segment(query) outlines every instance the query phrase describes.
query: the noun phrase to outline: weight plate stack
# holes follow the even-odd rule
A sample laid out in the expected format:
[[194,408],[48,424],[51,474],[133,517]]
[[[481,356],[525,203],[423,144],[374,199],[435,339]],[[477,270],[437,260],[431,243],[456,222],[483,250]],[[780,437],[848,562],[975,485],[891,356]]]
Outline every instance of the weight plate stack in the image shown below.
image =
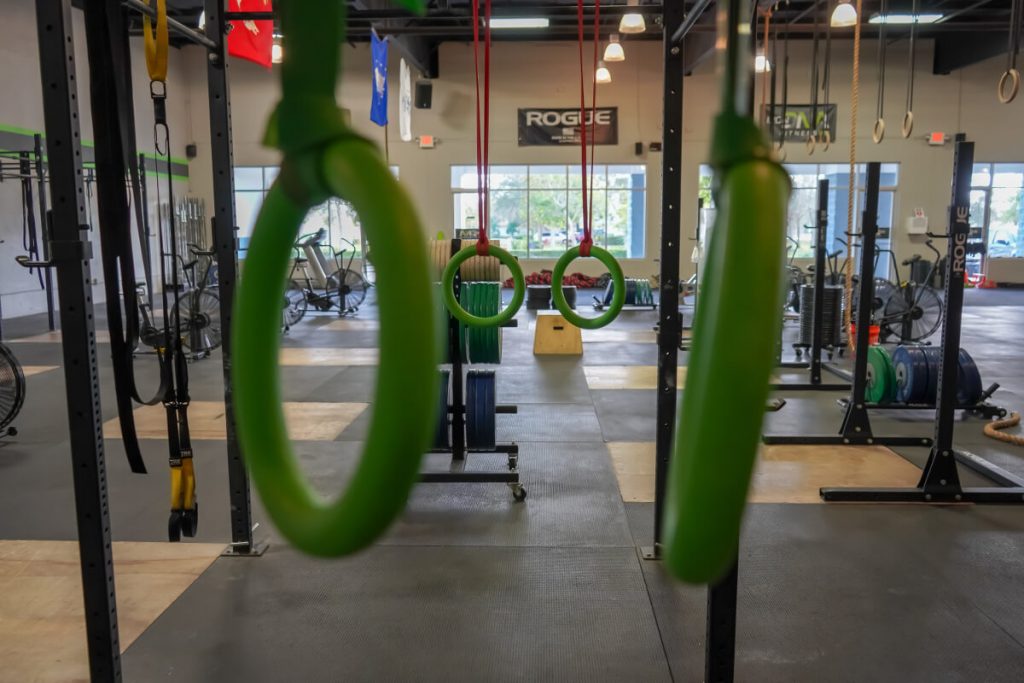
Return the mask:
[[431,240],[429,248],[434,274],[434,279],[440,281],[444,270],[451,258],[451,240]]
[[937,396],[939,380],[939,373],[942,362],[942,351],[941,347],[919,347],[923,350],[928,367],[928,387],[924,402],[930,405],[935,405],[937,402]]
[[[824,306],[822,320],[822,345],[826,347],[838,346],[840,342],[841,318],[841,306],[843,295],[843,290],[842,286],[826,285],[824,292]],[[813,337],[813,331],[815,288],[813,284],[801,285],[799,309],[800,313],[799,328],[799,345],[810,347]]]
[[897,389],[897,400],[902,403],[927,403],[929,379],[928,361],[924,351],[919,347],[898,346],[891,357],[895,369]]
[[977,366],[970,355],[966,350],[960,349],[958,363],[958,381],[957,400],[959,405],[975,405],[980,401],[984,390],[982,380]]
[[884,347],[878,346],[872,346],[868,348],[867,362],[866,393],[865,398],[869,403],[884,404],[891,403],[896,396],[897,386],[895,369],[891,357]]
[[551,285],[527,285],[527,293],[526,306],[527,310],[546,310],[551,308]]
[[468,450],[494,450],[496,443],[495,415],[496,407],[496,389],[495,372],[491,370],[469,370],[466,379],[466,442]]
[[500,280],[500,261],[495,256],[473,256],[461,265],[460,273],[464,281],[496,281]]
[[436,426],[434,442],[434,448],[439,449],[446,449],[451,447],[450,435],[449,412],[448,414],[449,400],[450,371],[446,370],[440,371],[441,377],[439,395],[438,414],[436,420]]
[[637,305],[637,289],[638,283],[636,279],[626,278],[625,281],[626,292],[624,305]]
[[571,309],[575,310],[577,298],[577,288],[574,286],[563,286],[562,289],[565,300],[569,307]]
[[[463,307],[471,314],[482,317],[489,317],[499,314],[501,305],[501,284],[497,282],[463,282],[461,291]],[[467,326],[466,331],[468,361],[474,363],[500,363],[502,334],[500,327],[477,327]]]

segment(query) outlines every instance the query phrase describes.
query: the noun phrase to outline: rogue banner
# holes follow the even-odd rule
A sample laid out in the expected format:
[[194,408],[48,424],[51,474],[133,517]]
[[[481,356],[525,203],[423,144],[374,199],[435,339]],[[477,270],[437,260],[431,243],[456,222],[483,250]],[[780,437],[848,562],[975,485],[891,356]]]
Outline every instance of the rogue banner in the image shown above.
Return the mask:
[[[772,131],[774,140],[804,142],[815,128],[812,121],[814,114],[812,105],[798,105],[788,104],[784,111],[782,105],[777,105],[773,108],[767,105],[763,107],[765,125],[767,130]],[[829,132],[833,142],[837,139],[837,106],[833,104],[819,104],[817,108],[817,127],[820,133]]]
[[[518,145],[524,146],[579,145],[581,140],[580,132],[580,112],[578,108],[519,108],[518,113]],[[585,110],[585,123],[588,127],[588,144],[591,143],[590,134],[592,129],[596,145],[618,145],[617,116],[617,106]],[[593,129],[589,128],[592,116],[595,120]]]

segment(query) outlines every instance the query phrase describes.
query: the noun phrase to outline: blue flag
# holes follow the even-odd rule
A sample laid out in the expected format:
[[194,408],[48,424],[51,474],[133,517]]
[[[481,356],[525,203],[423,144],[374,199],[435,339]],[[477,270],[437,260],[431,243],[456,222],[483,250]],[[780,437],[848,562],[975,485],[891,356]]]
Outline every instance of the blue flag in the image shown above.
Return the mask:
[[387,115],[388,87],[387,79],[388,69],[388,38],[380,39],[374,31],[372,37],[372,99],[370,117],[373,122],[380,126],[384,126],[388,124]]

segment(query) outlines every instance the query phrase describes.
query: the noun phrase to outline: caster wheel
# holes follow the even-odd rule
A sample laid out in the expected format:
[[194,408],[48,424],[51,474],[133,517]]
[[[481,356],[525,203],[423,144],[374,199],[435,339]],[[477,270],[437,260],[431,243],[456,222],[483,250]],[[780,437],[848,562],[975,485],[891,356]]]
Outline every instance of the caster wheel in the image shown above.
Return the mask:
[[186,510],[181,513],[181,534],[186,537],[194,537],[198,529],[198,520],[199,514],[197,502],[192,510]]
[[515,501],[520,502],[524,501],[527,496],[527,491],[523,486],[518,486],[513,489],[513,497]]
[[168,523],[168,540],[171,542],[179,542],[181,538],[182,526],[182,515],[181,511],[176,510],[171,511]]

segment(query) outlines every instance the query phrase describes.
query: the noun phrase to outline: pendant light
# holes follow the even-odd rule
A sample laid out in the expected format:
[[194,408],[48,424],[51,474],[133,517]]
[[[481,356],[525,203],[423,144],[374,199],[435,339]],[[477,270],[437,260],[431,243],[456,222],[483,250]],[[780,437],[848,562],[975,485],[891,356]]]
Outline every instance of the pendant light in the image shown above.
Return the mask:
[[858,18],[856,9],[850,1],[846,0],[840,0],[833,12],[831,16],[830,25],[837,28],[850,27],[857,24]]
[[625,57],[624,50],[620,42],[618,34],[612,34],[610,37],[610,41],[606,47],[604,53],[603,58],[605,62],[620,62],[625,61]]
[[595,75],[595,80],[597,84],[606,84],[612,82],[611,74],[604,61],[603,60],[598,62],[598,66]]
[[[643,15],[638,12],[628,12],[623,15],[620,21],[619,28],[619,33],[627,34],[634,33],[643,33],[646,29],[645,21]],[[628,0],[627,7],[639,7],[639,0]]]

